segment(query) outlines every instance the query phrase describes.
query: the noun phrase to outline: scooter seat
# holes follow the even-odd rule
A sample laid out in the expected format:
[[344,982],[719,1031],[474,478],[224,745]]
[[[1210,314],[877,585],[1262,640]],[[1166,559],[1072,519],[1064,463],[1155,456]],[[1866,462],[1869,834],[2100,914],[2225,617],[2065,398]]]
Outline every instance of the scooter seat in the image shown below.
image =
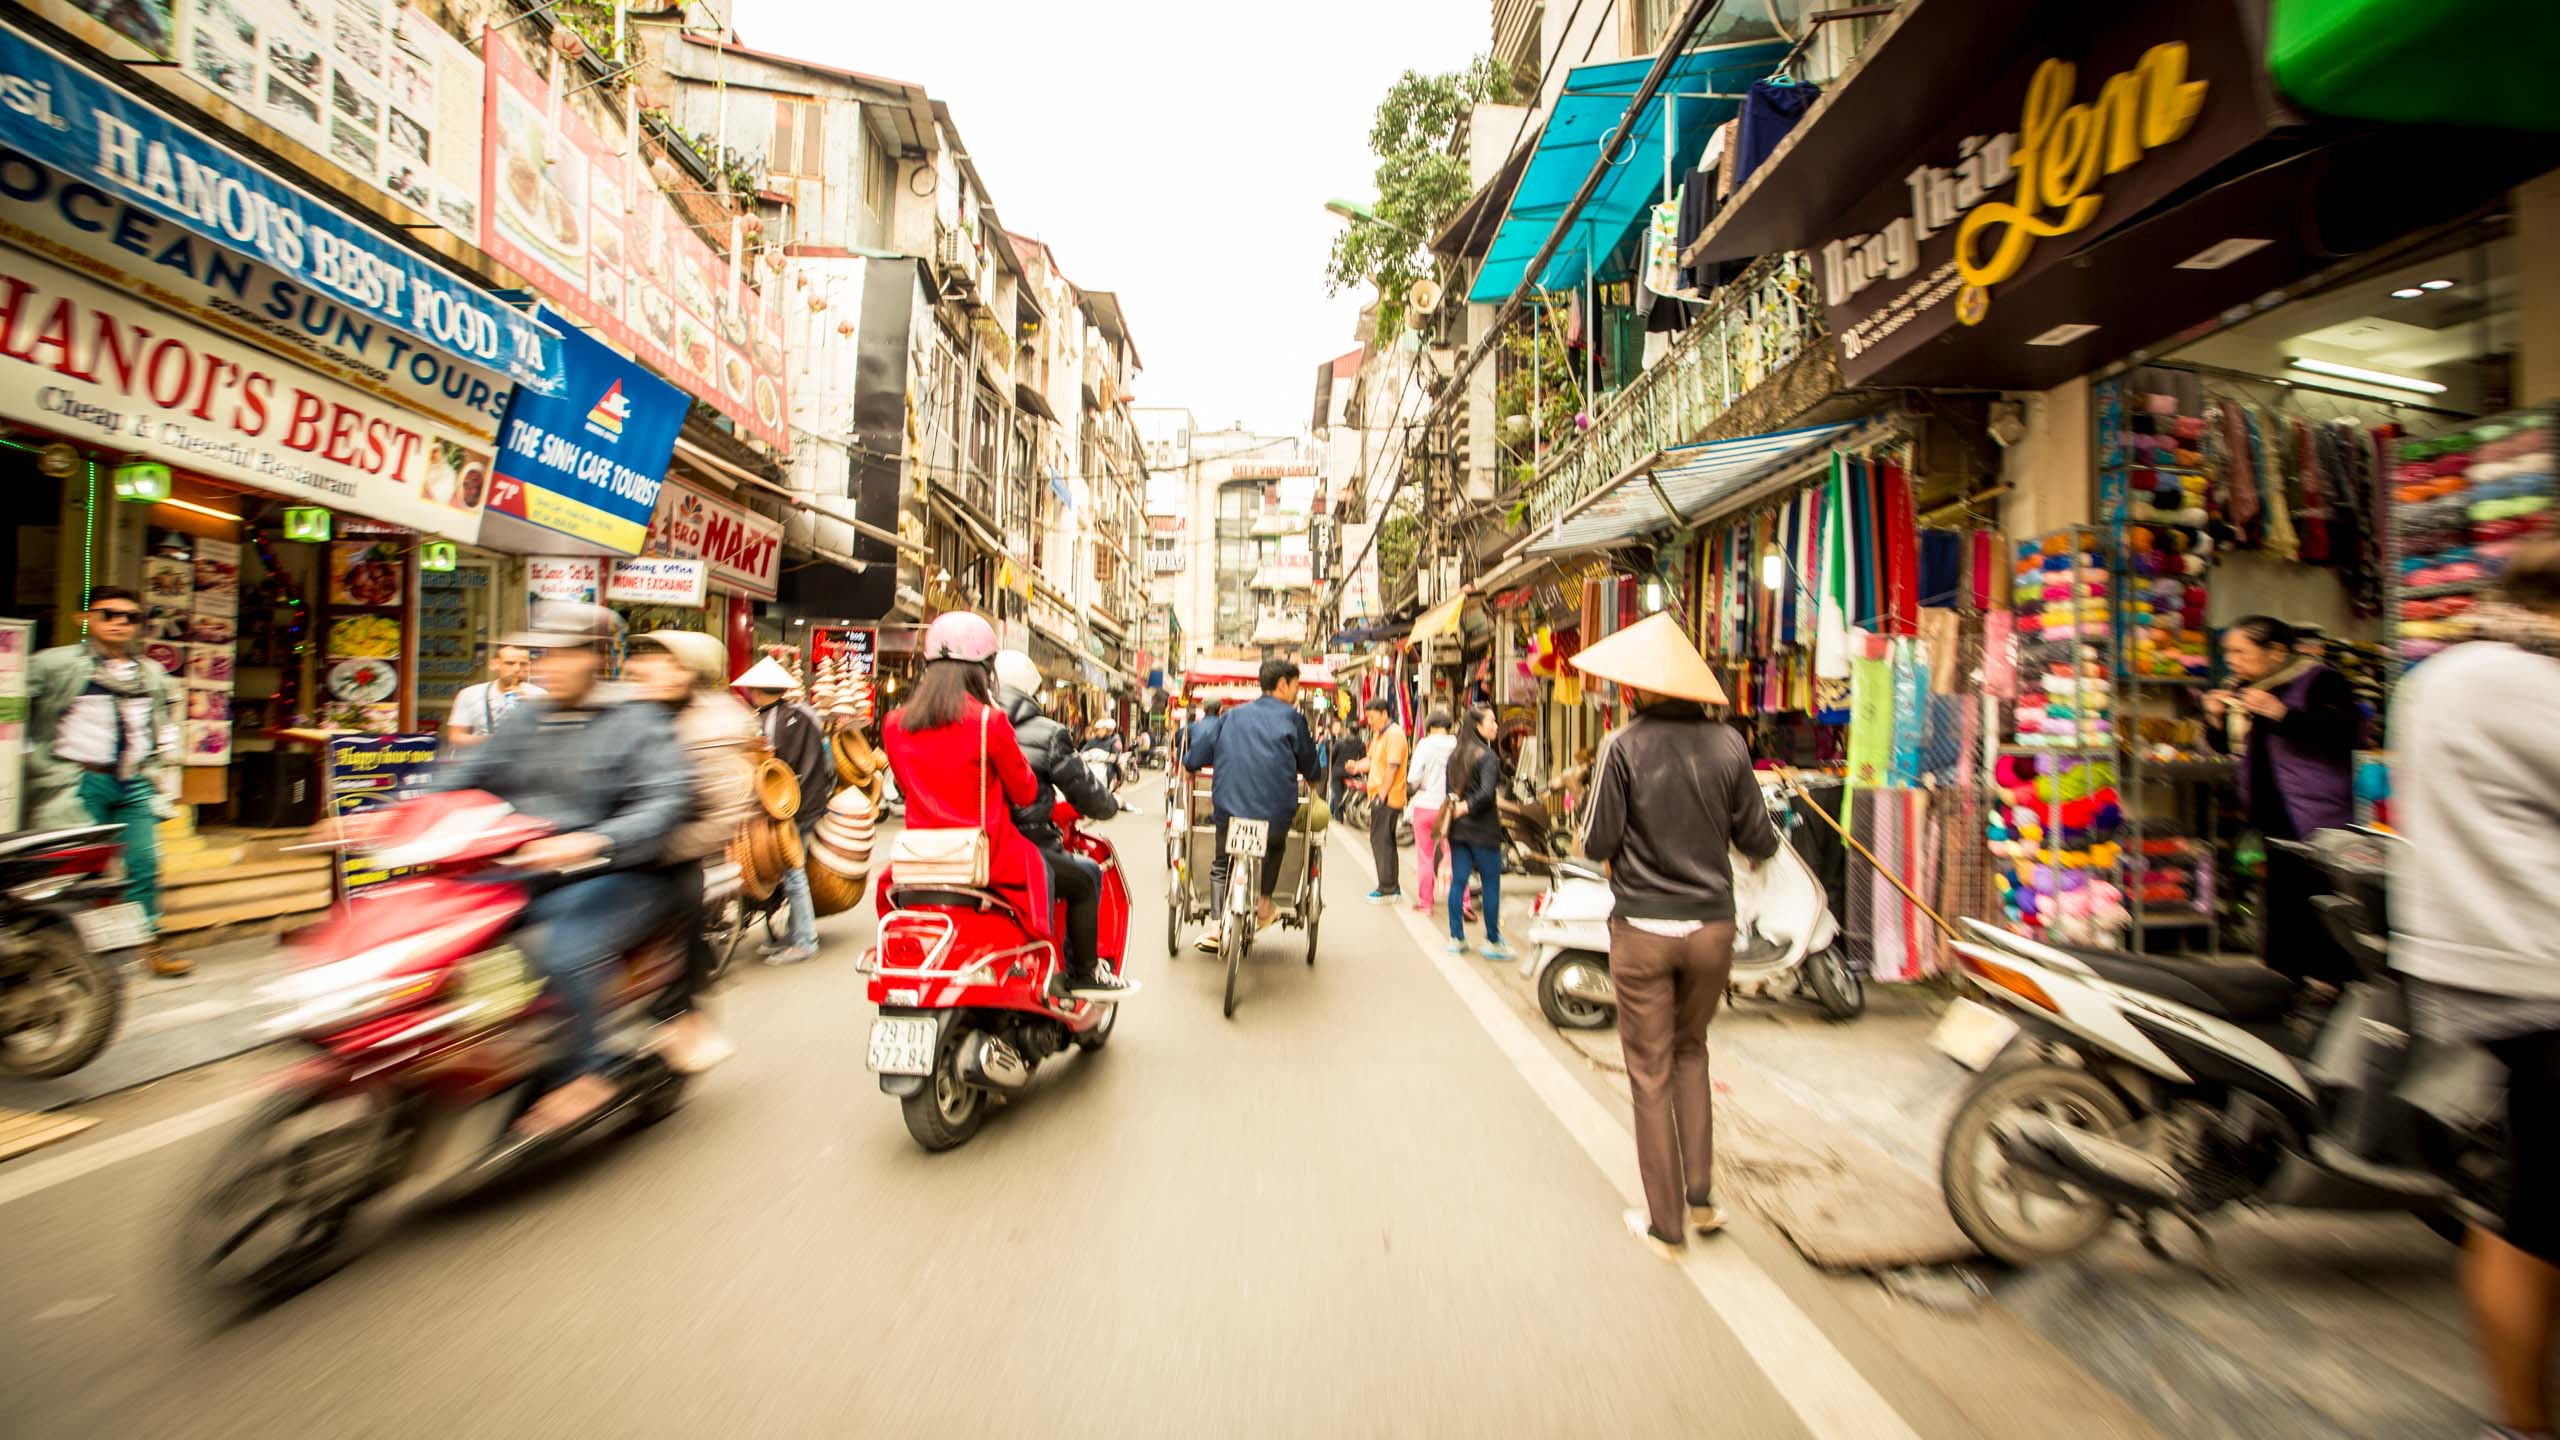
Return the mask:
[[2234,1022],[2264,1021],[2284,1014],[2296,994],[2293,980],[2255,963],[2230,965],[2127,955],[2123,953],[2072,946],[2057,946],[2108,980]]

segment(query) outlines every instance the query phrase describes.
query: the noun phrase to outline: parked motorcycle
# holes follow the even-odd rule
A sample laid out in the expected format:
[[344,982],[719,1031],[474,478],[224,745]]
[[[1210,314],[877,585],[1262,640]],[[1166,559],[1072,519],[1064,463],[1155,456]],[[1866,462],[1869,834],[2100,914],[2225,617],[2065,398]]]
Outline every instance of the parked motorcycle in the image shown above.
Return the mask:
[[120,826],[106,825],[19,833],[0,839],[0,1073],[27,1078],[50,1078],[73,1072],[96,1058],[116,1035],[123,1014],[125,966],[148,943],[150,931],[141,906],[119,900],[125,881],[111,873],[120,851]]
[[1543,876],[1555,876],[1558,864],[1571,854],[1573,837],[1568,818],[1548,793],[1532,791],[1525,799],[1502,795],[1497,803],[1504,834],[1503,849],[1506,872]]
[[586,1120],[535,1138],[513,1125],[563,1072],[561,1009],[511,939],[530,897],[526,885],[505,883],[495,861],[553,828],[482,792],[455,792],[418,799],[386,812],[362,843],[380,866],[420,872],[385,886],[302,938],[300,967],[275,988],[276,1030],[298,1037],[311,1053],[281,1076],[194,1187],[181,1223],[180,1259],[193,1280],[224,1305],[255,1305],[283,1298],[327,1276],[401,1215],[537,1163],[590,1135],[662,1119],[679,1105],[685,1081],[649,1049],[650,1007],[680,975],[684,946],[670,925],[631,954],[604,987],[614,1098]]
[[[1808,997],[1835,1021],[1855,1018],[1864,1008],[1863,982],[1840,945],[1839,927],[1818,877],[1792,845],[1782,843],[1775,857],[1756,864],[1736,851],[1733,856],[1736,939],[1731,985]],[[1604,874],[1584,862],[1563,859],[1556,864],[1554,885],[1533,901],[1528,950],[1520,973],[1532,981],[1543,1014],[1559,1029],[1604,1029],[1615,1023],[1617,1003],[1608,965],[1609,925],[1615,900]],[[1763,792],[1782,833],[1792,822],[1782,793]]]
[[[1023,1094],[1040,1062],[1072,1046],[1091,1052],[1103,1048],[1116,1026],[1117,1003],[1051,998],[1048,981],[1064,960],[1050,937],[1034,932],[996,891],[964,887],[899,885],[893,870],[883,891],[877,944],[863,956],[870,1001],[880,1008],[869,1036],[868,1061],[884,1093],[898,1098],[911,1137],[927,1151],[949,1151],[975,1136],[992,1104]],[[1053,811],[1067,850],[1096,862],[1102,869],[1098,948],[1102,965],[1122,974],[1130,903],[1126,882],[1109,840],[1083,828],[1072,805],[1062,801]]]
[[1940,1048],[1986,1073],[1952,1120],[1945,1145],[1941,1185],[1958,1226],[1988,1254],[2014,1265],[2056,1259],[2091,1243],[2119,1213],[2137,1223],[2147,1246],[2161,1252],[2160,1218],[2176,1219],[2209,1245],[2203,1219],[2234,1203],[2348,1210],[2406,1209],[2448,1237],[2497,1215],[2506,1171],[2496,1062],[2476,1047],[2412,1041],[2402,981],[2388,969],[2383,877],[2391,839],[2371,832],[2321,831],[2297,851],[2326,869],[2338,891],[2316,903],[2363,973],[2327,1010],[2299,1012],[2295,983],[2266,968],[2158,959],[2030,940],[1971,919],[1956,949],[1963,974],[1998,1010],[1960,1009],[1942,1026]]

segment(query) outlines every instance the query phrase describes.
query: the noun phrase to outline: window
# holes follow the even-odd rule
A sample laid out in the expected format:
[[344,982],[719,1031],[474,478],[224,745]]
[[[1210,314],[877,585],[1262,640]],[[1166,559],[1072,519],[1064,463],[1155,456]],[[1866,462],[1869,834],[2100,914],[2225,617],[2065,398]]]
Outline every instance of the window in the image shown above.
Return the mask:
[[823,179],[824,175],[823,106],[817,102],[777,97],[768,168],[773,174]]
[[862,146],[861,200],[864,213],[863,242],[875,248],[885,247],[896,181],[896,163],[886,142],[867,124],[860,127]]
[[1677,0],[1636,0],[1626,12],[1629,29],[1629,55],[1648,54],[1659,48],[1678,19],[1682,8]]

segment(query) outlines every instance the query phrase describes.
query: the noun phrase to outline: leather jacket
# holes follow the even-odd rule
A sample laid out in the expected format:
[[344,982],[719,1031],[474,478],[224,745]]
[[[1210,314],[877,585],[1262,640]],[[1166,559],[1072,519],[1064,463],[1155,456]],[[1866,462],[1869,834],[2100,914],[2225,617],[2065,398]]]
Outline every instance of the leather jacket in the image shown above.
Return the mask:
[[1713,921],[1735,918],[1730,849],[1760,861],[1775,855],[1781,842],[1765,808],[1746,743],[1738,732],[1694,703],[1677,701],[1651,705],[1606,741],[1587,800],[1583,853],[1607,864],[1618,917]]
[[1014,726],[1016,741],[1040,786],[1033,804],[1013,808],[1014,826],[1037,846],[1054,850],[1063,839],[1050,814],[1061,793],[1087,819],[1106,820],[1118,813],[1118,806],[1108,791],[1095,782],[1064,724],[1044,714],[1035,698],[1007,688],[1000,694],[1000,707]]

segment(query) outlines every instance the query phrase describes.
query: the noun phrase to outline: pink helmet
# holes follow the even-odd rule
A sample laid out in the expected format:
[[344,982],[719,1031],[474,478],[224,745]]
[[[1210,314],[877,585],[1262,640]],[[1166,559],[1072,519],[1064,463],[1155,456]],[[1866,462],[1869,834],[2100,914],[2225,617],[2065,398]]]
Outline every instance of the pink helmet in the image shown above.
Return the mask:
[[989,622],[971,611],[949,611],[936,618],[925,633],[924,660],[953,659],[978,663],[989,663],[999,650],[998,636]]

